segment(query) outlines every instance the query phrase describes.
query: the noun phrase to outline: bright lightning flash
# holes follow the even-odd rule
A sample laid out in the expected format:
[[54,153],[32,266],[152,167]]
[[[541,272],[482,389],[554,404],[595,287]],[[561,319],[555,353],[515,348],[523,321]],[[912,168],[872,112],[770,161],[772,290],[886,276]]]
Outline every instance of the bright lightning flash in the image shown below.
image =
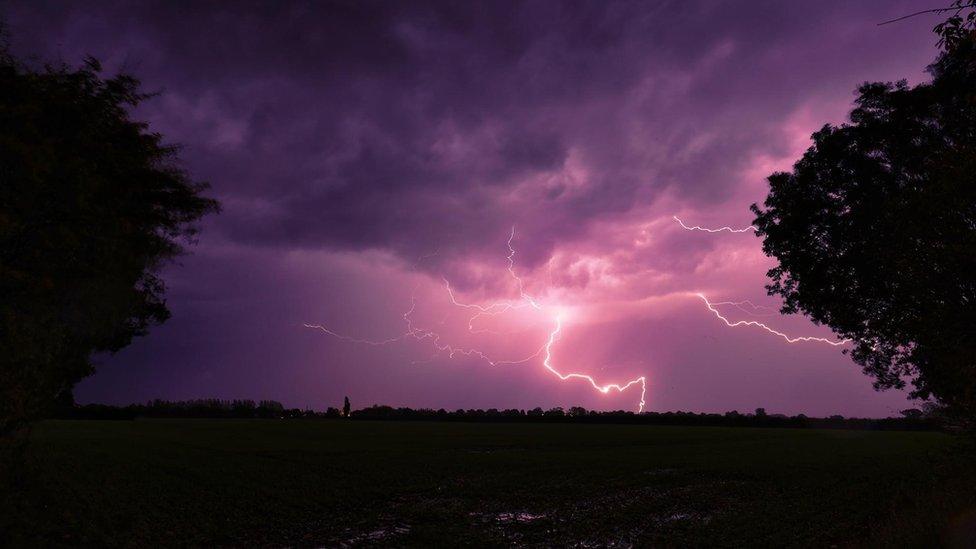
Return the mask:
[[735,302],[731,301],[717,302],[712,303],[713,306],[721,306],[725,305],[732,306],[747,314],[755,316],[773,316],[777,314],[776,309],[767,306],[757,305],[749,300],[744,300]]
[[557,315],[555,319],[556,323],[555,328],[549,335],[545,348],[545,357],[543,363],[546,369],[563,381],[571,379],[580,379],[589,383],[593,388],[602,393],[606,394],[613,390],[622,392],[634,385],[640,384],[641,388],[641,392],[638,411],[642,411],[645,405],[646,385],[646,377],[640,376],[622,385],[618,384],[598,385],[592,377],[588,375],[575,373],[563,374],[556,370],[552,365],[552,347],[557,340],[561,330],[562,318]]
[[761,322],[749,320],[750,321],[742,320],[734,322],[723,316],[716,306],[725,304],[732,305],[739,305],[745,302],[728,302],[712,303],[702,293],[697,293],[696,296],[701,299],[712,313],[729,327],[751,326],[760,328],[783,339],[788,343],[807,342],[820,342],[835,346],[840,346],[850,342],[849,338],[838,341],[820,337],[806,336],[791,337],[784,333],[773,329]]
[[[512,244],[515,237],[514,226],[508,240],[507,270],[517,286],[520,299],[493,302],[486,305],[465,303],[458,300],[448,280],[443,279],[451,304],[457,307],[474,311],[468,319],[468,330],[472,333],[499,333],[475,328],[475,322],[482,317],[500,315],[513,310],[531,308],[540,311],[551,311],[550,317],[553,325],[545,342],[533,353],[523,358],[511,360],[496,360],[479,349],[458,347],[443,341],[441,335],[434,331],[414,325],[411,317],[416,307],[416,298],[412,299],[411,308],[402,315],[407,328],[405,332],[396,337],[380,340],[361,339],[341,334],[321,325],[304,324],[306,328],[318,329],[333,337],[349,342],[374,346],[384,346],[411,338],[420,341],[428,341],[436,350],[435,354],[446,353],[451,359],[459,355],[481,359],[493,366],[525,363],[542,355],[544,368],[561,381],[582,380],[601,393],[606,394],[612,391],[623,392],[638,384],[641,388],[638,413],[645,408],[646,376],[640,376],[623,383],[600,384],[591,376],[580,373],[563,373],[554,366],[553,349],[563,329],[563,323],[572,317],[574,311],[570,307],[555,305],[545,305],[525,291],[523,281],[516,273],[514,260],[516,251]],[[747,300],[736,302],[711,302],[701,293],[693,294],[703,301],[708,310],[729,327],[751,326],[760,328],[790,343],[807,342],[817,342],[838,346],[848,343],[848,339],[836,341],[821,337],[805,336],[792,337],[774,329],[761,322],[750,320],[731,321],[716,308],[725,305],[736,307],[749,314],[762,316],[759,311],[771,311],[764,314],[776,314],[770,308],[756,305]],[[724,227],[713,229],[686,225],[676,216],[672,216],[686,230],[714,233],[725,231],[733,233],[741,233],[757,229],[753,226],[742,229]]]
[[743,233],[751,231],[756,231],[757,227],[751,225],[745,228],[738,229],[726,226],[715,228],[707,228],[696,225],[692,226],[687,225],[679,218],[675,215],[672,215],[673,219],[684,229],[690,231],[698,231],[710,233],[728,232],[731,233]]
[[372,340],[356,338],[339,333],[321,325],[303,324],[307,328],[318,329],[333,337],[349,342],[374,346],[384,346],[411,338],[420,341],[429,341],[439,353],[447,353],[451,359],[458,355],[481,359],[493,366],[498,365],[524,363],[544,354],[543,367],[562,381],[583,380],[600,393],[606,394],[612,391],[623,392],[638,384],[641,389],[637,412],[642,412],[645,406],[646,386],[646,376],[640,376],[622,384],[616,383],[601,385],[591,376],[580,373],[562,373],[553,365],[553,347],[558,340],[565,320],[574,315],[571,308],[557,305],[545,306],[534,297],[525,292],[523,281],[514,270],[516,251],[512,244],[515,237],[514,225],[507,243],[509,252],[507,258],[508,265],[507,269],[517,286],[520,298],[516,301],[498,301],[486,305],[465,303],[458,300],[448,280],[444,279],[445,287],[451,302],[454,306],[474,311],[468,319],[468,330],[473,333],[490,332],[486,330],[475,329],[474,324],[477,319],[484,316],[497,316],[509,311],[529,307],[541,311],[548,309],[553,311],[551,317],[553,325],[544,344],[529,356],[515,360],[495,360],[479,349],[457,347],[442,341],[441,335],[428,329],[414,326],[411,316],[416,308],[416,300],[412,298],[412,304],[409,310],[402,315],[407,329],[402,335],[382,340]]
[[[788,343],[807,342],[820,342],[835,346],[840,346],[848,343],[850,339],[834,340],[820,337],[806,336],[792,337],[771,328],[765,324],[757,321],[740,321],[732,322],[722,314],[715,306],[726,305],[731,305],[751,315],[761,316],[758,311],[763,310],[771,311],[769,307],[758,306],[747,300],[736,302],[729,301],[712,303],[701,293],[694,294],[701,299],[712,313],[729,327],[751,326],[760,328],[783,339]],[[684,229],[690,231],[700,231],[710,233],[717,233],[725,231],[732,233],[742,233],[759,230],[751,225],[745,228],[737,229],[726,226],[715,228],[705,228],[697,225],[689,226],[674,214],[673,219]],[[746,309],[743,305],[747,305],[753,309]]]

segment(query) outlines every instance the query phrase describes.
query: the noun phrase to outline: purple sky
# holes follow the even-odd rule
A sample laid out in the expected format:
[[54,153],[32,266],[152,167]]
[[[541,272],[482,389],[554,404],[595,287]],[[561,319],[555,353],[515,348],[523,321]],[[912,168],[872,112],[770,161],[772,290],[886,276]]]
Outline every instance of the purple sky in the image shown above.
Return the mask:
[[[208,220],[194,253],[166,271],[173,319],[114,357],[102,358],[98,373],[77,387],[77,400],[122,403],[158,398],[234,397],[275,398],[290,406],[336,406],[348,394],[355,408],[374,403],[438,408],[572,406],[606,409],[636,409],[640,388],[602,394],[580,380],[561,381],[544,367],[544,352],[521,364],[490,364],[479,357],[438,353],[429,338],[374,346],[346,341],[302,325],[315,323],[354,338],[381,340],[404,333],[403,314],[416,296],[413,325],[440,334],[440,344],[479,350],[500,361],[538,353],[562,313],[561,338],[551,346],[551,365],[562,373],[586,373],[603,385],[647,376],[647,410],[744,411],[763,405],[769,412],[887,416],[908,405],[900,392],[874,393],[866,376],[836,348],[819,342],[790,343],[755,326],[727,327],[696,297],[779,306],[764,293],[765,271],[772,265],[753,234],[686,232],[671,217],[675,214],[690,225],[748,227],[749,205],[764,198],[766,174],[791,167],[822,123],[843,121],[858,83],[869,80],[920,80],[935,54],[934,15],[878,28],[880,21],[947,2],[502,2],[268,2],[12,3],[3,8],[16,52],[75,63],[91,53],[111,72],[127,69],[160,94],[136,113],[173,142],[182,143],[184,164],[196,178],[209,181],[225,212]],[[728,320],[757,320],[791,336],[831,334],[801,318],[759,317],[722,305]],[[485,306],[504,300],[520,308],[467,323],[475,310],[451,305],[442,277],[450,281],[458,301]],[[506,267],[511,226],[517,226],[515,270],[540,308],[526,306]]]

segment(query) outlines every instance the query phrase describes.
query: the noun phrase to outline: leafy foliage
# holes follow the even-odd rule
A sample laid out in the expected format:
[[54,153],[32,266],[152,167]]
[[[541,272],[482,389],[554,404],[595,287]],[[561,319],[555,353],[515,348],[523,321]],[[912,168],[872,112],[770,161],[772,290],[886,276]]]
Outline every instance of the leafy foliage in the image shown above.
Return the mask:
[[939,46],[951,50],[966,42],[976,27],[976,8],[976,0],[955,0],[948,10],[954,12],[948,19],[936,26],[934,30],[940,37]]
[[90,357],[94,352],[117,351],[169,316],[164,297],[165,285],[157,274],[160,266],[181,253],[196,231],[194,221],[219,208],[215,201],[202,195],[207,185],[193,181],[177,166],[176,148],[164,144],[162,136],[129,117],[129,110],[149,96],[139,91],[139,81],[127,75],[102,79],[98,62],[91,58],[78,70],[62,65],[33,70],[16,61],[0,45],[0,301],[0,435],[16,430],[43,412],[78,381],[93,372]]
[[777,258],[780,264],[769,271],[768,292],[784,297],[786,313],[802,312],[853,342],[852,357],[875,381],[876,388],[901,388],[911,379],[915,398],[935,398],[969,417],[976,415],[976,35],[972,29],[974,15],[957,15],[939,27],[945,49],[929,70],[933,81],[910,88],[905,82],[862,84],[848,125],[827,125],[813,135],[813,145],[789,172],[769,176],[770,191],[763,208],[752,206],[765,253]]

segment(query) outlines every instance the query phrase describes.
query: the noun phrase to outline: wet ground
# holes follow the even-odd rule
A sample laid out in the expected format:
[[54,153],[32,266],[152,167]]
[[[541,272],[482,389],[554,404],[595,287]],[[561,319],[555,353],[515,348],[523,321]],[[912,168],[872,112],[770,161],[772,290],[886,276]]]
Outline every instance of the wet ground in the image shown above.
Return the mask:
[[580,547],[778,545],[820,545],[939,538],[976,492],[971,478],[961,472],[957,441],[938,433],[836,431],[596,425],[403,423],[335,421],[143,420],[111,422],[47,422],[36,428],[24,495],[6,503],[0,528],[14,544],[296,546],[571,546]]

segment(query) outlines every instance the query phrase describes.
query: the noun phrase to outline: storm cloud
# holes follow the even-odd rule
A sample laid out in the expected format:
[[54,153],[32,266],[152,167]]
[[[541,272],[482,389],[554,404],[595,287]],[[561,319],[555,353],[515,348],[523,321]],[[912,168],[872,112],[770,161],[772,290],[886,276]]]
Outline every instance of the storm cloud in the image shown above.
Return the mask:
[[[375,316],[402,312],[381,310],[365,272],[384,272],[375,285],[436,287],[445,275],[466,291],[497,294],[506,288],[498,279],[512,226],[518,229],[518,265],[533,282],[574,303],[620,304],[702,289],[759,300],[768,262],[752,235],[710,237],[677,229],[670,216],[677,213],[703,224],[748,226],[748,205],[764,198],[766,174],[788,167],[808,144],[808,135],[826,122],[842,122],[857,83],[869,80],[919,79],[935,52],[930,19],[879,27],[875,23],[921,8],[917,2],[372,2],[161,2],[15,3],[4,8],[15,52],[76,64],[87,54],[101,59],[108,72],[130,71],[158,94],[135,113],[183,149],[181,156],[193,177],[210,182],[225,212],[207,221],[197,252],[169,275],[174,316],[170,325],[111,360],[87,386],[95,399],[121,388],[139,396],[196,396],[207,391],[203,374],[235,379],[233,389],[248,394],[272,386],[276,397],[294,404],[322,404],[352,386],[364,400],[439,406],[439,397],[421,382],[432,377],[457,386],[457,366],[421,374],[397,366],[394,352],[364,358],[294,328],[320,309],[329,321],[360,317],[364,302]],[[834,410],[885,414],[893,396],[871,394],[868,380],[847,374],[825,384],[820,395],[805,400],[784,389],[777,403],[783,411]],[[631,333],[614,348],[635,366],[655,351],[662,362],[714,364],[728,349],[695,358],[663,338],[629,330],[640,323],[618,311],[592,325],[593,334]],[[755,398],[742,383],[742,397],[699,399],[729,382],[722,375],[690,377],[662,365],[663,386],[678,386],[658,399],[663,407],[748,406]],[[510,379],[468,368],[464,377],[484,375],[485,387],[469,389],[468,402],[522,405],[570,398],[540,377],[529,392],[513,392]],[[845,358],[817,350],[805,356],[802,377],[776,373],[784,388],[807,384],[821,368],[856,370]],[[319,284],[339,285],[364,300],[357,303],[320,295]],[[331,388],[316,397],[293,380],[310,377]],[[370,383],[376,371],[394,372],[399,384]],[[312,356],[328,356],[326,371],[310,374]],[[247,351],[262,332],[262,364]],[[184,373],[183,382],[168,381],[162,369]],[[343,327],[351,330],[376,326],[369,319]],[[230,335],[217,335],[211,328],[218,320]],[[358,375],[350,364],[374,363]],[[677,321],[695,313],[675,307]]]

